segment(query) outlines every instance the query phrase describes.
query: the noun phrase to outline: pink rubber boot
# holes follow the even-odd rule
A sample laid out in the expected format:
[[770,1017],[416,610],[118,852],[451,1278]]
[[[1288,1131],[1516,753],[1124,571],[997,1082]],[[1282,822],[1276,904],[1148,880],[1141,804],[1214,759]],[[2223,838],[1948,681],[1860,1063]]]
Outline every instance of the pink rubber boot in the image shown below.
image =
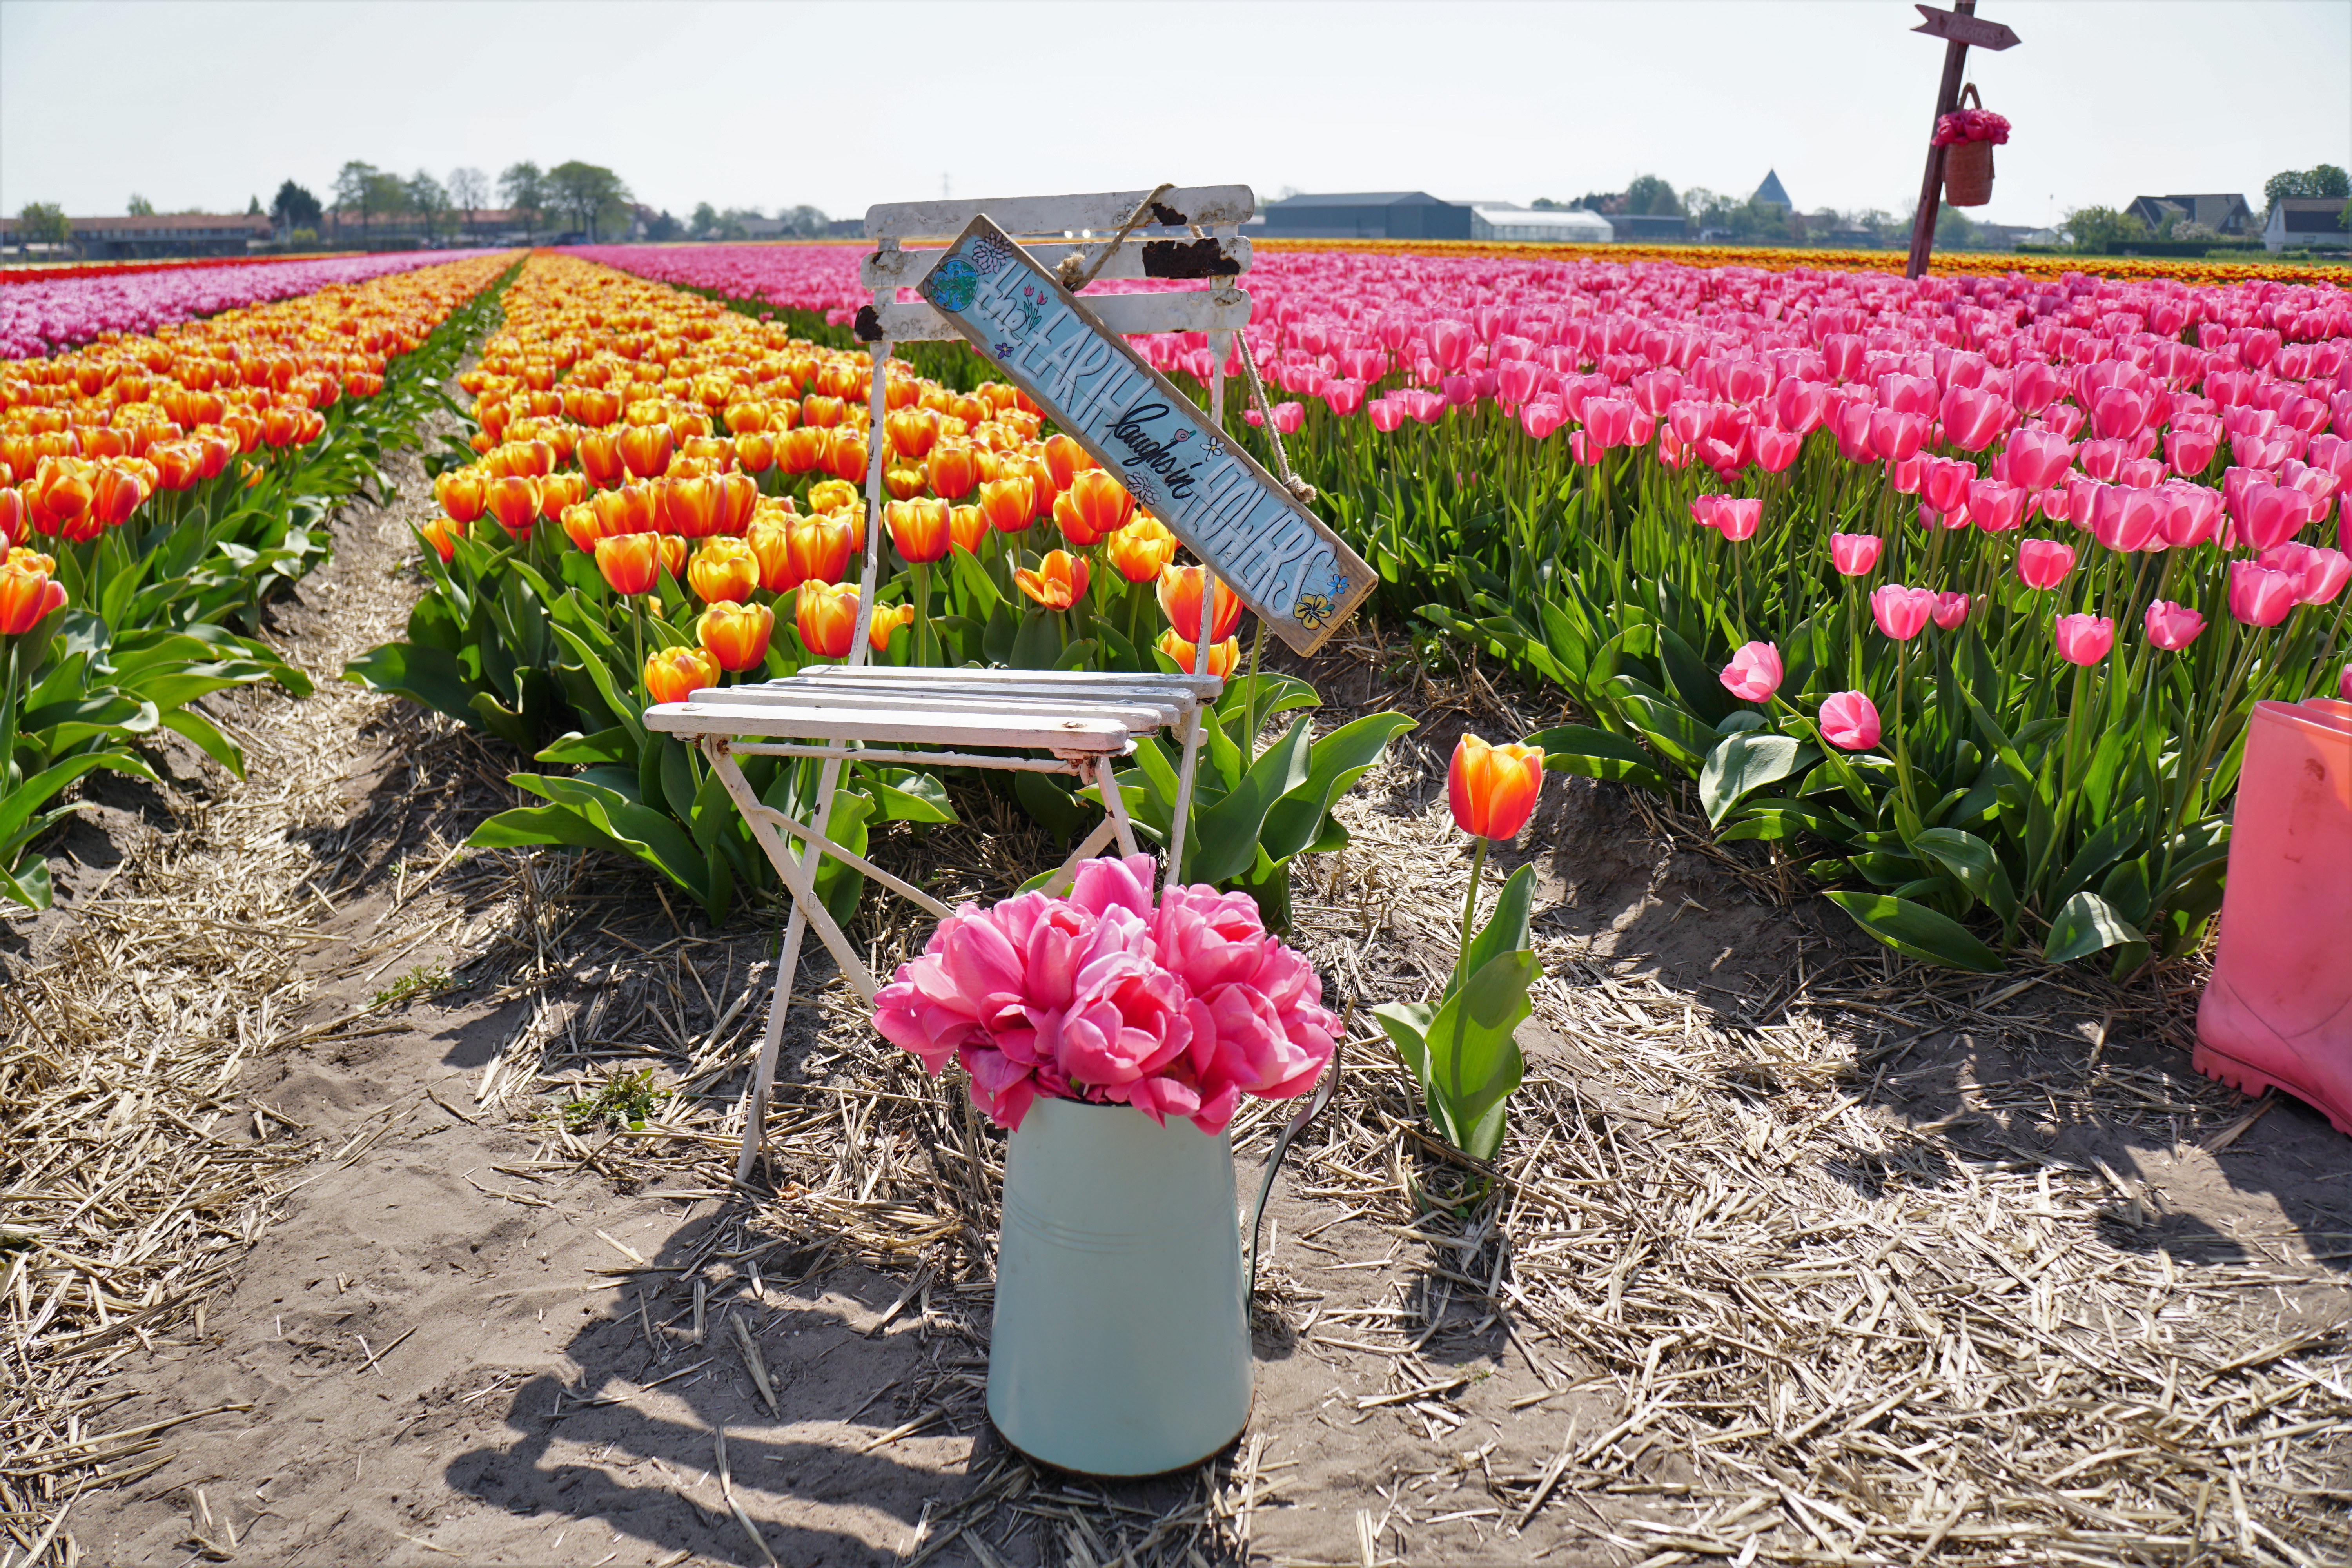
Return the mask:
[[2237,794],[2214,973],[2200,1003],[2196,1069],[2254,1096],[2274,1087],[2321,1110],[2338,1131],[2352,1135],[2352,715],[2323,710],[2322,705],[2265,701],[2254,707]]

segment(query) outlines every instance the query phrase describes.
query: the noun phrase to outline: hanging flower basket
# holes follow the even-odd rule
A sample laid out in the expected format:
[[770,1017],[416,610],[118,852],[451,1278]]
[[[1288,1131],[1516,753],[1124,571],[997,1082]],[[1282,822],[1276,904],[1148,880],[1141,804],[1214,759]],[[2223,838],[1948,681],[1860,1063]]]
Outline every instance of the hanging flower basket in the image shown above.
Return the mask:
[[1961,97],[1969,104],[1940,117],[1931,144],[1948,148],[1944,167],[1944,201],[1953,206],[1982,206],[1990,202],[1994,176],[1993,146],[2008,142],[2011,127],[2006,118],[1983,109],[1977,89],[1969,83]]

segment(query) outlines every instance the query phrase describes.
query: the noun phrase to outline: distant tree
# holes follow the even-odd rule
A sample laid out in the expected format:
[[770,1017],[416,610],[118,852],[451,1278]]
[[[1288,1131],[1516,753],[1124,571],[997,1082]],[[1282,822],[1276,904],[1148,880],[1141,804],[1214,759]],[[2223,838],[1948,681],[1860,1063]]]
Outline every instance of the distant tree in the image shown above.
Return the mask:
[[1623,194],[1624,211],[1630,214],[1646,216],[1685,216],[1685,209],[1671,184],[1662,178],[1652,174],[1635,176]]
[[151,216],[155,215],[156,210],[152,202],[142,195],[134,193],[129,199],[127,209],[128,216]]
[[353,160],[346,163],[339,171],[333,189],[335,229],[339,237],[341,219],[346,213],[357,212],[363,227],[374,209],[373,205],[382,174],[374,166],[362,161]]
[[625,184],[611,169],[572,159],[549,170],[545,177],[551,206],[563,213],[593,243],[602,226],[626,223],[631,195]]
[[2145,222],[2134,215],[2101,205],[2070,210],[2061,226],[2076,251],[2101,252],[2116,244],[2148,238],[2150,232]]
[[266,216],[258,201],[257,195],[250,195],[246,216]]
[[1570,204],[1561,204],[1549,197],[1537,197],[1530,203],[1530,210],[1547,211],[1559,210]]
[[704,202],[697,205],[689,219],[688,233],[694,239],[706,240],[712,237],[719,225],[719,214],[710,203]]
[[413,203],[408,183],[398,175],[385,172],[376,172],[369,177],[365,211],[381,215],[396,220],[413,210]]
[[2347,200],[2339,214],[2339,227],[2352,232],[2352,200]]
[[2265,183],[2264,193],[2268,208],[2275,208],[2283,198],[2344,198],[2352,195],[2352,176],[2340,167],[2323,163],[2305,171],[2284,171],[2273,175]]
[[784,225],[787,233],[803,237],[823,237],[830,232],[830,220],[824,212],[812,205],[797,205],[779,211],[779,218]]
[[499,176],[499,190],[507,205],[521,214],[525,222],[527,238],[533,235],[549,203],[549,195],[545,177],[536,162],[525,161],[509,164]]
[[665,209],[647,224],[646,237],[648,240],[658,243],[671,242],[683,237],[686,232],[685,226]]
[[17,238],[20,245],[42,244],[63,245],[70,241],[71,225],[61,205],[51,203],[36,202],[27,204],[20,209],[17,223]]
[[1977,225],[1966,213],[1947,204],[1939,205],[1936,222],[1935,243],[1940,248],[1968,247],[1977,240]]
[[489,181],[481,170],[468,166],[452,169],[448,178],[447,189],[451,206],[462,213],[466,228],[470,233],[478,211],[488,205],[490,191]]
[[322,216],[322,208],[317,198],[302,185],[289,179],[283,182],[273,201],[269,213],[275,221],[286,228],[309,227],[314,230]]
[[429,172],[419,169],[405,182],[404,197],[407,210],[416,217],[420,227],[428,235],[442,235],[454,226],[447,190]]

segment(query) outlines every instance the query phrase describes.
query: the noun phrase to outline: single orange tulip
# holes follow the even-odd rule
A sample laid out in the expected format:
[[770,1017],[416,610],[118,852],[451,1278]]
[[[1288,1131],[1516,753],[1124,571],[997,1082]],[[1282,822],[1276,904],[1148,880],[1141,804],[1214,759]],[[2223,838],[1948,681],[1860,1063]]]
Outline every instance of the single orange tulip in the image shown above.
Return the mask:
[[660,477],[667,471],[672,455],[674,436],[667,423],[645,426],[634,426],[621,431],[618,437],[620,453],[630,473],[639,479]]
[[851,523],[837,514],[792,521],[788,532],[786,582],[773,590],[780,592],[797,587],[801,583],[811,579],[829,583],[838,582],[845,572],[856,546],[856,531]]
[[493,477],[516,476],[542,478],[553,472],[557,461],[553,445],[543,440],[532,438],[504,443],[489,455],[488,468]]
[[1041,457],[1034,455],[1007,466],[1007,473],[1025,476],[1030,482],[1031,499],[1030,518],[1033,522],[1051,515],[1060,492],[1052,477],[1049,467]]
[[622,431],[591,430],[583,435],[576,446],[576,452],[582,469],[593,484],[600,489],[620,485],[628,479],[628,470],[620,448]]
[[761,403],[745,400],[732,402],[725,406],[721,420],[730,434],[738,437],[769,430],[771,417],[767,406]]
[[749,544],[740,538],[721,535],[707,539],[687,569],[688,584],[696,594],[708,603],[744,601],[760,584],[761,567]]
[[100,468],[94,483],[89,515],[100,528],[121,526],[147,498],[150,489],[134,472],[117,463]]
[[740,537],[745,532],[760,498],[757,481],[744,473],[724,473],[712,481],[715,489],[711,524],[714,533]]
[[931,449],[927,465],[930,485],[934,494],[944,500],[958,500],[971,493],[981,478],[979,462],[972,448],[961,443],[943,443]]
[[[1183,674],[1194,673],[1197,647],[1171,628],[1164,631],[1155,646],[1175,661]],[[1221,642],[1213,643],[1209,649],[1207,674],[1222,679],[1231,676],[1239,662],[1239,642],[1237,637],[1229,637]]]
[[473,522],[484,513],[488,477],[479,468],[468,468],[443,471],[435,480],[435,497],[452,521],[463,524]]
[[486,510],[517,541],[527,538],[539,511],[539,480],[520,474],[489,479],[485,493]]
[[76,539],[86,536],[77,531],[88,510],[95,488],[97,474],[95,466],[79,458],[43,456],[30,486],[31,509],[36,531]]
[[24,492],[16,489],[0,488],[0,550],[9,550],[20,545],[31,531],[31,510],[29,502]]
[[1044,459],[1052,476],[1054,487],[1058,492],[1070,489],[1075,474],[1097,468],[1095,460],[1079,443],[1066,434],[1055,434],[1044,443]]
[[189,489],[202,479],[205,455],[198,443],[192,441],[165,441],[152,444],[148,450],[149,458],[157,464],[162,488],[176,492]]
[[840,397],[827,395],[813,395],[803,399],[799,416],[803,426],[824,427],[835,426],[843,421],[847,408]]
[[940,437],[940,419],[935,412],[915,406],[886,415],[886,429],[892,449],[904,457],[920,462],[930,451]]
[[832,474],[845,480],[861,481],[866,478],[869,461],[869,447],[864,433],[845,426],[833,431],[826,455],[826,466]]
[[827,512],[863,510],[861,493],[856,485],[845,479],[828,479],[813,483],[808,492],[808,500],[812,511]]
[[673,533],[659,533],[653,535],[660,554],[662,567],[673,580],[683,580],[687,574],[690,547],[687,539]]
[[921,495],[927,488],[928,479],[920,468],[891,468],[886,469],[884,476],[884,490],[893,500],[908,500]]
[[567,416],[578,424],[598,430],[613,424],[621,415],[621,400],[616,394],[601,388],[572,385],[566,387],[562,395],[562,406]]
[[[1159,602],[1172,628],[1197,637],[1202,609],[1202,568],[1195,565],[1180,566],[1169,565],[1160,572],[1157,594]],[[1232,636],[1238,625],[1242,607],[1238,597],[1220,578],[1216,584],[1211,640],[1222,640]]]
[[968,552],[976,554],[981,542],[990,531],[988,519],[981,508],[974,505],[958,505],[950,509],[949,524],[951,543]]
[[565,506],[559,515],[558,521],[568,539],[581,551],[593,553],[596,542],[604,536],[593,505],[583,502]]
[[1055,506],[1055,521],[1071,542],[1081,547],[1097,542],[1126,525],[1135,513],[1135,500],[1116,477],[1100,468],[1080,470]]
[[949,411],[952,416],[964,420],[967,425],[976,425],[991,417],[993,410],[988,400],[970,394],[951,395]]
[[908,564],[929,563],[945,558],[950,546],[948,503],[936,499],[888,502],[884,510],[893,545]]
[[12,551],[7,560],[0,564],[0,635],[16,636],[25,634],[67,601],[66,589],[52,580],[54,563],[47,557],[26,551]]
[[984,482],[979,488],[979,506],[992,526],[1003,531],[1017,531],[1026,528],[1034,516],[1031,482],[1025,475],[993,479]]
[[597,567],[613,592],[625,597],[650,592],[657,584],[663,559],[658,535],[645,532],[604,536],[594,542],[593,551]]
[[[1179,542],[1173,534],[1156,520],[1147,517],[1136,520],[1107,537],[1106,557],[1128,582],[1139,584],[1157,580],[1161,570],[1171,562]],[[1197,620],[1192,629],[1197,633]]]
[[744,472],[754,475],[765,472],[776,464],[778,450],[777,437],[762,430],[737,435],[733,443],[736,462]]
[[644,682],[649,697],[656,703],[687,701],[696,690],[717,685],[719,676],[719,665],[709,653],[698,647],[676,647],[659,650],[648,656],[644,668]]
[[1090,573],[1085,560],[1059,549],[1045,553],[1037,569],[1017,568],[1013,574],[1015,583],[1033,601],[1052,611],[1065,611],[1087,594]]
[[456,539],[463,534],[463,527],[445,516],[434,516],[418,527],[419,533],[445,564],[454,558]]
[[710,479],[673,477],[659,483],[663,522],[667,531],[689,539],[701,539],[712,535],[718,500],[716,481]]
[[585,476],[575,471],[550,474],[539,481],[541,495],[541,516],[550,521],[559,521],[566,509],[584,501],[589,492],[589,484]]
[[835,658],[845,657],[855,636],[859,595],[855,587],[822,583],[812,579],[800,584],[795,601],[795,626],[802,641],[811,653],[820,658]]
[[826,432],[820,427],[802,426],[785,430],[778,447],[777,464],[784,473],[794,474],[811,471],[821,465],[828,444]]
[[1537,803],[1543,777],[1544,753],[1540,748],[1517,743],[1491,746],[1475,735],[1465,731],[1450,762],[1448,776],[1448,802],[1456,825],[1470,835],[1498,841],[1513,838],[1528,820]]
[[869,645],[875,653],[887,653],[890,637],[896,630],[911,625],[915,616],[914,605],[904,604],[882,604],[876,606],[868,628]]
[[763,665],[772,635],[774,621],[773,613],[767,605],[720,601],[709,607],[697,622],[697,636],[702,647],[725,671],[740,672]]
[[595,510],[601,536],[656,531],[660,519],[660,500],[654,486],[631,484],[596,492],[588,503]]

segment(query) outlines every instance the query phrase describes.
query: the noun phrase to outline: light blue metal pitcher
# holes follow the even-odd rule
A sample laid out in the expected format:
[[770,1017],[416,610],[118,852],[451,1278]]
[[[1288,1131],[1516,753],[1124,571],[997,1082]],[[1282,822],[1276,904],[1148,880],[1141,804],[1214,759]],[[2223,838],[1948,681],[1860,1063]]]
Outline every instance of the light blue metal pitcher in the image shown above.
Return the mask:
[[1341,1051],[1336,1048],[1316,1089],[1278,1134],[1264,1167],[1251,1217],[1249,1266],[1242,1267],[1230,1131],[1209,1136],[1180,1118],[1160,1126],[1131,1108],[1040,1098],[1008,1141],[990,1362],[987,1410],[998,1431],[1023,1455],[1057,1468],[1099,1476],[1148,1476],[1198,1464],[1234,1440],[1246,1425],[1253,1394],[1247,1300],[1255,1285],[1258,1227],[1282,1161],[1295,1139],[1329,1104],[1341,1080]]

